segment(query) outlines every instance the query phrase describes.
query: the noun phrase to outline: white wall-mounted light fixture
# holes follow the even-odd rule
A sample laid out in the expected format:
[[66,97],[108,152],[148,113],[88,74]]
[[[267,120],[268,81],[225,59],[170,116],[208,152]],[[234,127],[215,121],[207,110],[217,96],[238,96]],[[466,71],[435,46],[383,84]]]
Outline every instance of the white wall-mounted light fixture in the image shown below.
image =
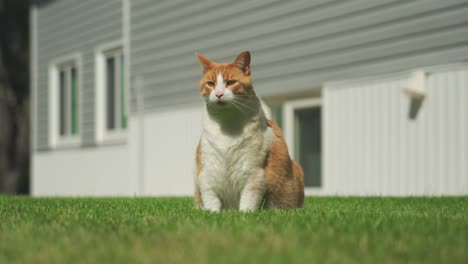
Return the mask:
[[411,98],[421,100],[426,96],[426,82],[427,76],[426,72],[425,72],[421,70],[415,70],[417,71],[412,72],[408,80],[406,87],[404,87],[404,92],[408,94]]

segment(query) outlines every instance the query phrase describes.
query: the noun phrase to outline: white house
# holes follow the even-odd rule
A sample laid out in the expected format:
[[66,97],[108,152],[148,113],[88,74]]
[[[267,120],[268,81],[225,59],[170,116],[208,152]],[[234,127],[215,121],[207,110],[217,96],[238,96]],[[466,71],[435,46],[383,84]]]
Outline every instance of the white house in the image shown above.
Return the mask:
[[315,1],[170,1],[126,0],[112,1],[36,0],[31,7],[31,93],[33,97],[32,117],[32,196],[62,195],[81,196],[158,196],[191,195],[193,191],[194,153],[201,130],[201,118],[204,105],[197,91],[201,69],[193,52],[199,52],[216,61],[231,61],[241,51],[250,49],[252,56],[252,73],[255,89],[264,102],[266,110],[283,128],[292,156],[302,164],[306,175],[306,193],[317,195],[468,195],[468,0],[426,0],[404,1],[393,0]]

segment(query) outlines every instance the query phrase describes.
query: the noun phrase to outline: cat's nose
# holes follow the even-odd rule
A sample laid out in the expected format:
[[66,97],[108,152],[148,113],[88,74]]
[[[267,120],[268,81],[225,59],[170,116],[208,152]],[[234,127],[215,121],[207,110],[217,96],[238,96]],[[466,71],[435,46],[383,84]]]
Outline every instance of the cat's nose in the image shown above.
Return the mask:
[[222,99],[220,98],[225,94],[221,93],[217,93],[219,92],[215,93],[215,95],[218,99]]

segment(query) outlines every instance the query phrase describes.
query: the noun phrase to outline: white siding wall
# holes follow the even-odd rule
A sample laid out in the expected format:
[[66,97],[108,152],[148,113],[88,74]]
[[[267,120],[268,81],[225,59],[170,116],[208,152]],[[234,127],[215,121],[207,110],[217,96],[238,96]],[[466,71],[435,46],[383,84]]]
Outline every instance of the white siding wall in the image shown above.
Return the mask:
[[409,118],[410,99],[402,90],[408,78],[406,74],[383,79],[333,84],[325,87],[323,92],[324,126],[324,194],[361,195],[468,195],[468,69],[433,72],[428,77],[427,96],[414,119]]
[[129,175],[129,154],[127,145],[114,145],[101,148],[83,148],[78,151],[74,149],[44,152],[39,152],[34,155],[32,185],[31,195],[35,196],[69,196],[129,196],[134,194],[133,185],[133,180]]
[[160,196],[171,195],[193,195],[194,187],[195,157],[195,153],[202,127],[202,116],[203,106],[200,98],[200,104],[182,106],[177,109],[147,113],[143,115],[143,122],[142,127],[144,127],[143,139],[140,150],[143,155],[144,160],[141,166],[143,166],[143,186],[142,195],[156,195]]

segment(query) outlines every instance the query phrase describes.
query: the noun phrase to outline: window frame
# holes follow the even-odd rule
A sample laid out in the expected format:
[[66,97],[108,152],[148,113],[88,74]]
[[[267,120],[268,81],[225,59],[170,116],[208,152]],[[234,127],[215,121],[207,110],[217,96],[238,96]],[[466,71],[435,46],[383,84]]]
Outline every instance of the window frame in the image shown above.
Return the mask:
[[[48,68],[48,86],[49,90],[48,103],[49,148],[62,148],[77,147],[81,145],[82,117],[82,109],[81,104],[82,100],[81,96],[82,92],[82,57],[80,53],[76,53],[60,57],[59,57],[50,61]],[[71,69],[75,68],[76,72],[76,108],[76,124],[77,130],[76,134],[71,134],[72,117],[70,116],[66,119],[69,127],[69,133],[62,136],[59,130],[61,125],[59,120],[60,116],[60,80],[59,82],[60,74],[65,67],[68,72],[68,79],[66,76],[66,83],[70,82]],[[68,105],[67,108],[70,108],[72,103],[70,96],[67,96]],[[71,116],[71,109],[68,109],[66,114]],[[71,91],[71,86],[67,84],[67,88]]]
[[[119,143],[126,142],[127,138],[129,117],[128,105],[128,84],[127,80],[128,76],[128,61],[122,41],[119,40],[99,46],[95,49],[95,87],[96,109],[95,113],[96,123],[96,133],[95,135],[97,143]],[[115,76],[113,78],[123,77],[123,101],[120,94],[119,100],[116,100],[120,106],[122,101],[125,104],[123,112],[126,118],[126,127],[124,128],[120,127],[121,122],[117,122],[118,127],[114,129],[107,129],[107,80],[107,58],[110,58],[109,54],[113,54],[114,59],[117,53],[123,56],[124,69],[122,70],[119,64],[116,70],[122,73]],[[121,117],[122,112],[118,110],[118,116]]]
[[311,98],[302,99],[294,100],[290,100],[286,101],[283,105],[283,109],[282,113],[283,117],[283,121],[285,140],[287,144],[289,153],[292,159],[295,159],[295,144],[294,118],[295,110],[320,107],[321,111],[321,133],[322,137],[321,141],[322,147],[321,160],[321,164],[322,169],[321,173],[322,183],[320,187],[305,187],[305,195],[317,195],[322,193],[324,188],[325,182],[325,175],[323,169],[324,162],[323,147],[323,139],[324,135],[323,126],[323,114],[322,99],[319,97],[313,97]]

